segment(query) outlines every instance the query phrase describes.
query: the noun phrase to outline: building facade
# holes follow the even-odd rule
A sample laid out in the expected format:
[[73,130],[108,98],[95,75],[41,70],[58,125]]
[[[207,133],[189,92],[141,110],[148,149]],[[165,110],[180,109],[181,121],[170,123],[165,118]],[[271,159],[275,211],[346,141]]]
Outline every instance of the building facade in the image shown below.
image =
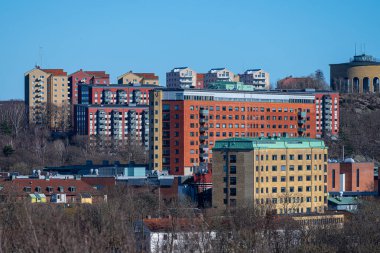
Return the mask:
[[79,135],[85,135],[92,139],[100,138],[107,140],[129,141],[134,144],[141,144],[148,148],[149,134],[149,110],[148,106],[133,106],[111,105],[75,105],[75,132]]
[[155,85],[150,85],[130,84],[126,85],[116,84],[112,84],[110,85],[79,85],[79,95],[78,104],[107,104],[130,105],[149,105],[149,91],[158,87]]
[[326,181],[327,161],[327,148],[322,140],[306,138],[276,138],[233,138],[217,141],[213,149],[213,172],[212,176],[213,186],[213,207],[223,210],[227,208],[248,205],[253,205],[268,210],[275,210],[278,214],[297,213],[324,212],[327,202],[327,185]]
[[41,69],[39,66],[24,74],[25,96],[25,102],[28,109],[28,115],[29,123],[38,124],[47,124],[52,130],[59,131],[65,131],[69,126],[70,109],[69,106],[69,93],[67,73],[62,69]]
[[180,67],[172,69],[169,73],[168,71],[166,74],[166,86],[169,88],[195,88],[197,85],[197,73],[193,70],[187,67]]
[[118,84],[133,84],[150,85],[154,85],[159,86],[159,77],[154,74],[156,73],[134,73],[131,71],[128,72],[118,77]]
[[239,75],[239,79],[241,83],[242,82],[247,85],[251,85],[255,87],[255,89],[269,90],[270,88],[270,77],[269,73],[261,69],[249,69],[244,72],[244,73]]
[[235,81],[235,77],[234,73],[229,70],[225,68],[216,68],[210,70],[206,73],[204,75],[204,87],[207,88],[209,84],[222,81],[231,82]]
[[297,137],[302,136],[316,138],[315,107],[314,103],[315,95],[306,93],[297,94],[276,92],[250,92],[215,90],[167,89],[165,90],[153,90],[150,96],[150,118],[155,122],[151,124],[150,135],[151,144],[150,153],[150,169],[155,170],[168,170],[170,174],[183,175],[192,174],[196,168],[205,166],[212,161],[212,148],[217,140],[229,137],[247,137],[282,136]]
[[380,93],[380,82],[379,84],[380,76],[380,62],[376,59],[369,55],[363,54],[361,55],[355,55],[350,61],[346,63],[336,64],[330,64],[330,80],[331,88],[335,91],[346,93]]
[[73,73],[68,77],[69,89],[71,102],[73,105],[78,104],[78,84],[82,84],[103,85],[109,85],[110,83],[110,79],[109,74],[108,74],[104,71],[85,71],[81,69],[80,70]]
[[373,192],[377,191],[374,181],[374,162],[355,162],[353,159],[349,158],[342,162],[328,162],[328,192],[335,193],[341,192],[345,193],[346,192]]

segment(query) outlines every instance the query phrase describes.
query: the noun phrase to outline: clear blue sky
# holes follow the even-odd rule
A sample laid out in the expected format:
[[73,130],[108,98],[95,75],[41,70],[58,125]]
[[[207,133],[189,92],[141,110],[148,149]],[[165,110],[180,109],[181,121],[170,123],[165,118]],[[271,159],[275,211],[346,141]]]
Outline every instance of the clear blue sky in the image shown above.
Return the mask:
[[366,52],[380,58],[380,0],[374,0],[277,0],[256,1],[252,0],[217,0],[172,1],[162,0],[114,0],[102,1],[92,0],[60,1],[2,0],[0,4],[0,54],[1,58],[0,79],[0,99],[23,98],[23,74],[33,68],[36,63],[40,64],[39,47],[42,47],[42,68],[64,68],[69,74],[81,68],[88,70],[106,70],[111,76],[113,83],[118,75],[130,70],[137,72],[156,72],[160,77],[161,84],[165,84],[165,72],[176,66],[188,66],[199,72],[205,72],[214,67],[226,67],[237,73],[250,68],[262,68],[271,73],[271,82],[275,82],[279,79],[288,75],[298,76],[310,74],[317,69],[322,69],[328,81],[329,71],[328,63],[344,62],[354,54],[354,44],[366,44]]

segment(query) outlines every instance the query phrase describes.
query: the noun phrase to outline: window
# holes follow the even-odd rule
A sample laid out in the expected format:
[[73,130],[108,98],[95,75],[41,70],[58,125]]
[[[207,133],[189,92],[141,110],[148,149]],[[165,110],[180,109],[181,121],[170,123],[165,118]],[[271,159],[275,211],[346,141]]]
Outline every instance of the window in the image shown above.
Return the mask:
[[277,182],[277,177],[275,176],[272,177],[272,182]]
[[359,169],[357,169],[356,174],[356,186],[359,187],[360,183],[360,173]]
[[272,155],[272,160],[277,160],[277,155]]
[[286,188],[285,187],[281,187],[281,193],[285,193],[286,192]]
[[236,177],[230,177],[230,185],[236,185]]
[[298,155],[298,160],[303,160],[303,155],[301,154]]
[[302,192],[303,191],[303,187],[302,186],[298,186],[298,192]]
[[286,171],[286,165],[281,165],[281,171]]
[[236,155],[230,155],[230,163],[236,163]]
[[303,177],[302,176],[298,176],[298,181],[303,181]]
[[311,169],[311,165],[307,165],[306,168],[307,171],[310,171]]
[[281,155],[281,160],[286,160],[286,155]]
[[31,187],[24,187],[24,191],[27,192],[31,192]]
[[289,168],[290,171],[294,171],[294,165],[290,165]]
[[236,174],[236,166],[230,166],[230,173],[232,174]]
[[281,182],[286,182],[286,177],[285,176],[281,176]]
[[302,165],[298,165],[298,171],[302,171],[303,170],[303,166]]
[[272,187],[272,193],[277,193],[277,187]]
[[289,155],[289,158],[290,160],[294,160],[294,155]]
[[289,179],[289,181],[293,182],[294,180],[294,176],[290,176]]
[[272,166],[272,171],[277,171],[277,166]]
[[311,181],[311,176],[306,176],[306,181]]

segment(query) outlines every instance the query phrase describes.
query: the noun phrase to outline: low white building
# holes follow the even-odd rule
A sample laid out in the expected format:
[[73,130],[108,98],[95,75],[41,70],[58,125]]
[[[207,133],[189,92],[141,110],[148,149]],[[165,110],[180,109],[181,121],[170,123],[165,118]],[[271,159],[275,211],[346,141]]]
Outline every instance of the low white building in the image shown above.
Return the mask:
[[200,218],[179,218],[168,217],[164,218],[148,218],[136,223],[134,229],[137,242],[137,252],[144,252],[156,253],[167,252],[174,253],[191,252],[206,252],[210,251],[211,240],[215,239],[215,233],[208,230],[207,224]]

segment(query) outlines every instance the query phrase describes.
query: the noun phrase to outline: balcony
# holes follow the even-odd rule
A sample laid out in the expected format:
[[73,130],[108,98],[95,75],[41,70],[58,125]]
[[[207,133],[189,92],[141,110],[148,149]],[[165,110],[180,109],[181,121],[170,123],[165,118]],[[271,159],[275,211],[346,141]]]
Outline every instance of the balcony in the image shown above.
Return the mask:
[[302,118],[306,118],[306,112],[299,112],[298,115],[298,117],[304,119]]
[[208,154],[207,153],[203,153],[199,155],[201,156],[199,157],[204,158],[208,158]]
[[200,114],[207,115],[209,115],[209,110],[205,109],[200,109]]
[[202,118],[198,121],[203,124],[208,122],[208,119],[206,118]]
[[200,147],[200,149],[208,149],[208,145],[206,144],[202,144],[198,147]]
[[200,127],[200,132],[203,132],[208,131],[209,128],[205,126],[204,127]]
[[202,135],[198,138],[202,141],[208,140],[208,136],[206,135]]
[[298,120],[298,124],[301,125],[306,123],[306,120],[302,119],[300,120]]

